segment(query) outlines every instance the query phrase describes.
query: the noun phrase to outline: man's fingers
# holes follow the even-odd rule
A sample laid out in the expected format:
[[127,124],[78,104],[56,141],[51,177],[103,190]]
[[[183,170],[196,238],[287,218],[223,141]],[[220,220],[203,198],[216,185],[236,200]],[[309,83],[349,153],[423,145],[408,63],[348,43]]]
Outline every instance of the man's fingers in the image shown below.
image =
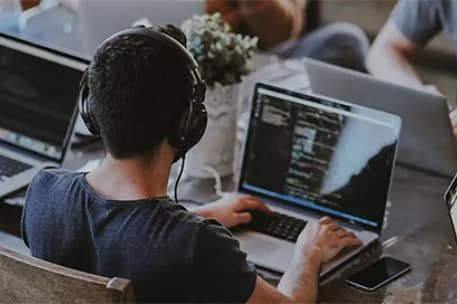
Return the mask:
[[349,234],[346,230],[342,229],[339,229],[334,231],[337,237],[339,238],[348,237],[346,236],[351,236],[350,233]]
[[250,223],[252,219],[252,215],[248,212],[239,212],[241,213],[236,213],[235,216],[238,223],[239,224],[246,224]]
[[321,224],[328,224],[332,222],[331,218],[330,218],[326,216],[322,218],[321,218],[319,222]]
[[349,236],[341,238],[342,245],[345,247],[352,246],[358,246],[363,244],[361,240],[355,237]]
[[341,227],[337,227],[339,228],[333,230],[334,234],[335,232],[337,236],[341,238],[346,237],[352,237],[357,238],[357,236],[352,232],[345,229]]
[[330,231],[334,231],[342,229],[337,223],[331,222],[327,225],[327,227]]
[[252,197],[244,197],[242,198],[241,199],[241,204],[238,205],[235,209],[235,211],[254,210],[258,210],[269,214],[273,211],[265,204],[259,200],[256,199]]

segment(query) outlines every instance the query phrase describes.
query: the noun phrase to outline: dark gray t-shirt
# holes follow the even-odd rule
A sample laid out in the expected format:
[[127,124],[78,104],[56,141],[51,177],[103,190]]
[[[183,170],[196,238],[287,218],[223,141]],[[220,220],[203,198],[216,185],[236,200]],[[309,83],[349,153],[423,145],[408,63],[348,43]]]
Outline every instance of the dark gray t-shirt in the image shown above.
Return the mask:
[[442,31],[448,37],[457,53],[457,0],[400,0],[396,5],[392,13],[391,17],[402,33],[410,40],[419,45],[425,45],[429,40]]
[[231,233],[216,221],[204,219],[166,198],[161,198],[124,202],[107,200],[99,196],[86,181],[84,174],[53,170],[40,172],[32,182],[28,190],[22,223],[24,240],[29,247],[33,256],[61,265],[109,277],[116,276],[131,279],[138,302],[246,302],[254,290],[256,278],[255,268],[246,262],[246,254],[240,250],[238,241],[232,237]]

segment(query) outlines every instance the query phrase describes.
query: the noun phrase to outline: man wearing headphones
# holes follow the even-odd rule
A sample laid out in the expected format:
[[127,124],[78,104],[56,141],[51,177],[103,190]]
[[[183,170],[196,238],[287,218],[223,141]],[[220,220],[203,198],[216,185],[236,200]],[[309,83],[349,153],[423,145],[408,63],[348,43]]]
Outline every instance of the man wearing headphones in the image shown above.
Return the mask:
[[80,102],[81,114],[89,129],[103,139],[107,154],[101,166],[89,174],[75,173],[59,170],[43,171],[36,176],[28,190],[23,217],[23,237],[33,256],[69,267],[109,277],[123,277],[132,281],[137,300],[143,302],[311,302],[316,300],[318,275],[321,264],[329,260],[346,246],[361,244],[354,235],[341,228],[327,217],[316,224],[308,224],[299,237],[293,262],[276,289],[257,276],[254,267],[246,261],[246,254],[240,250],[239,244],[226,228],[251,221],[250,210],[271,212],[264,204],[250,197],[211,203],[190,212],[167,197],[167,183],[172,163],[181,157],[200,140],[206,126],[206,113],[203,105],[204,89],[195,61],[185,48],[185,37],[179,29],[169,26],[157,30],[141,28],[126,30],[111,37],[99,47],[82,83]]

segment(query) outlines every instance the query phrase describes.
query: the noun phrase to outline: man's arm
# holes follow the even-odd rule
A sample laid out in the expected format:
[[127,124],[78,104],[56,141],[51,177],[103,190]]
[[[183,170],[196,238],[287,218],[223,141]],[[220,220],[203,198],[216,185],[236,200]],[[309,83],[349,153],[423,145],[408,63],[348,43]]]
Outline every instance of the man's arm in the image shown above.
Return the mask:
[[335,257],[344,247],[361,245],[361,241],[356,238],[354,234],[345,230],[328,218],[325,217],[317,223],[309,223],[300,235],[296,245],[294,257],[290,267],[282,277],[277,289],[273,287],[260,278],[257,278],[256,287],[247,303],[313,303],[317,302],[318,288],[318,279],[321,265]]
[[243,224],[249,223],[252,219],[251,211],[256,211],[263,212],[268,214],[272,213],[268,206],[256,198],[251,196],[240,195],[233,193],[231,193],[224,196],[217,201],[196,207],[190,208],[191,211],[205,218],[210,218],[216,220],[227,228],[231,228]]
[[[434,85],[424,85],[417,74],[410,62],[410,57],[418,50],[418,45],[404,36],[393,20],[389,20],[378,35],[368,53],[366,64],[368,71],[376,77],[388,81],[424,90],[436,94],[442,95],[441,91]],[[450,119],[453,129],[454,136],[457,140],[457,110],[450,112]]]
[[421,81],[411,64],[410,59],[417,49],[425,45],[443,29],[443,21],[440,13],[443,3],[439,1],[399,0],[392,11],[388,21],[375,40],[367,58],[367,69],[379,78],[408,86],[426,90],[435,93],[439,93],[437,89],[433,86],[423,86]]
[[[315,279],[310,282],[311,283],[306,289],[301,291],[301,297],[295,298],[287,296],[278,289],[275,288],[267,282],[260,277],[257,277],[257,279],[254,291],[248,301],[248,303],[295,303],[299,302],[304,303],[315,303],[317,299],[317,280]],[[298,287],[301,285],[297,283]]]
[[[296,242],[295,253],[291,265],[282,278],[277,289],[273,287],[261,278],[257,277],[254,290],[249,299],[248,303],[312,303],[317,301],[318,279],[321,265],[335,257],[344,247],[361,245],[361,241],[352,233],[340,227],[328,217],[324,217],[318,222],[308,223]],[[250,222],[252,218],[249,211],[254,210],[267,213],[273,212],[265,204],[253,197],[245,196],[228,195],[220,200],[194,209],[192,210],[204,217],[215,219],[227,227],[232,227]]]
[[368,69],[375,77],[413,87],[422,87],[422,83],[410,62],[410,57],[414,54],[417,49],[417,45],[405,37],[399,29],[393,20],[389,20],[378,35],[369,51],[366,64]]

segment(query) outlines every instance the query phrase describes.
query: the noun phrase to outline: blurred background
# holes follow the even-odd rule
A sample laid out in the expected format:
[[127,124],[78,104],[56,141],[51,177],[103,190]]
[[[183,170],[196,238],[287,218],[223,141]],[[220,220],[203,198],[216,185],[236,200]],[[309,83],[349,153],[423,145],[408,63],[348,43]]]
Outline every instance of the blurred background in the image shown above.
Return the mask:
[[[371,40],[373,40],[388,18],[392,9],[397,1],[395,0],[322,0],[318,1],[319,5],[320,24],[328,24],[337,21],[345,21],[353,23],[361,27],[366,33]],[[414,64],[424,81],[430,83],[436,83],[445,94],[450,102],[453,103],[457,90],[456,82],[457,68],[457,58],[450,42],[445,38],[443,34],[440,34],[420,52],[414,59]]]
[[[84,47],[81,27],[85,27],[81,20],[80,5],[79,0],[0,0],[0,31],[17,36],[82,56],[90,57],[90,52]],[[388,18],[396,0],[320,0],[308,2],[306,25],[308,29],[318,28],[331,23],[343,21],[352,23],[362,28],[372,41]],[[427,47],[414,57],[413,62],[425,82],[437,84],[441,91],[447,96],[449,101],[453,103],[457,92],[456,86],[457,62],[451,45],[441,34],[432,41]],[[104,18],[117,18],[111,13],[104,16]]]

